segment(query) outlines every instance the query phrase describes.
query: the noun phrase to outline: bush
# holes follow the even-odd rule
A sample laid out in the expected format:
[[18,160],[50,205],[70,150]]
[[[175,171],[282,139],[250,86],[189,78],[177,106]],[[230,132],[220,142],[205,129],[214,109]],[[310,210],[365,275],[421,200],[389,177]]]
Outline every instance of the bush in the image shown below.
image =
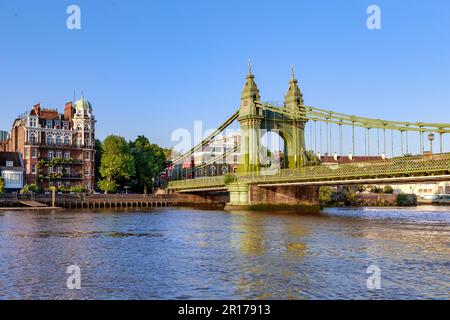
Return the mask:
[[70,187],[69,191],[73,193],[82,193],[86,192],[86,188],[83,186],[74,186]]
[[0,179],[0,194],[3,194],[5,191],[5,185],[4,180],[1,176]]
[[397,196],[397,205],[400,206],[413,206],[417,205],[417,196],[414,194],[406,194],[402,193]]
[[356,188],[357,193],[358,192],[362,192],[366,191],[366,186],[362,185],[358,185]]
[[385,186],[384,189],[384,193],[387,194],[392,194],[394,193],[394,189],[390,186]]
[[118,186],[116,182],[114,181],[110,181],[107,179],[103,179],[98,182],[98,185],[99,189],[105,192],[105,194],[111,192],[116,192],[118,188]]
[[225,175],[225,184],[227,185],[233,183],[237,181],[237,177],[233,174],[229,173]]
[[333,191],[328,187],[320,187],[319,192],[319,204],[322,206],[328,206],[332,204],[333,202]]
[[379,187],[375,186],[376,187],[372,187],[371,190],[372,193],[377,193],[375,194],[383,193],[383,189]]
[[39,187],[35,184],[28,184],[30,185],[26,185],[21,189],[20,193],[23,194],[29,194],[31,192],[37,193],[41,191],[40,190]]

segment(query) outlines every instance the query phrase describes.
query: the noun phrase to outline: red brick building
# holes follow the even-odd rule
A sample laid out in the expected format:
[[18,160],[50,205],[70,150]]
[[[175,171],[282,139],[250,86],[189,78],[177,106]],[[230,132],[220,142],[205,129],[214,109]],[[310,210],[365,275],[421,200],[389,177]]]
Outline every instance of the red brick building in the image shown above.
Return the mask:
[[93,190],[95,181],[94,163],[95,155],[95,118],[93,114],[91,104],[83,97],[74,104],[67,102],[61,115],[56,109],[41,108],[40,104],[35,105],[32,109],[19,117],[14,122],[9,137],[5,144],[7,151],[22,153],[25,170],[24,184],[37,183],[44,191],[52,186],[69,188],[73,186],[79,186],[84,187],[88,190]]

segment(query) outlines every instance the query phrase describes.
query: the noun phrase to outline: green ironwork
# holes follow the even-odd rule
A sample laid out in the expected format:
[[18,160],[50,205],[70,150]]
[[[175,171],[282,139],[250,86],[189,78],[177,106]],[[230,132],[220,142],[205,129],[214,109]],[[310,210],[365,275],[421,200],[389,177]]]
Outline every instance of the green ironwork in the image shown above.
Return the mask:
[[205,177],[192,179],[172,181],[169,182],[168,189],[173,190],[194,189],[198,188],[205,189],[217,187],[226,187],[225,180],[225,176],[215,176],[213,177]]
[[[293,169],[283,169],[278,171],[273,174],[264,174],[260,172],[255,172],[237,175],[237,182],[242,182],[254,184],[271,183],[314,182],[339,180],[349,180],[379,178],[388,178],[418,176],[445,175],[450,175],[450,153],[445,153],[432,156],[413,156],[373,161],[349,163],[344,164],[312,166]],[[226,187],[225,183],[224,176],[201,178],[188,180],[172,181],[169,184],[169,189],[176,190],[205,188],[218,187]]]
[[[240,164],[236,180],[235,187],[240,190],[243,185],[258,183],[272,183],[321,181],[419,176],[450,173],[450,153],[443,153],[443,135],[450,132],[450,123],[435,123],[392,121],[351,115],[304,105],[303,98],[293,71],[283,105],[278,105],[262,102],[250,64],[242,94],[240,108],[206,139],[183,155],[174,160],[174,164],[179,163],[207,145],[236,120],[240,122],[241,130],[240,155]],[[321,153],[323,141],[322,122],[325,126],[326,152],[331,153],[331,148],[338,146],[341,157],[343,152],[343,126],[352,126],[352,155],[356,157],[355,142],[355,127],[363,128],[365,137],[364,142],[366,155],[371,155],[370,136],[371,129],[377,130],[377,150],[378,156],[382,149],[385,158],[387,150],[386,130],[391,130],[391,159],[331,165],[306,166],[306,156],[304,130],[308,121],[314,124],[314,148],[316,153],[319,144]],[[272,171],[267,169],[260,163],[261,143],[261,133],[263,129],[278,132],[285,143],[284,157],[286,169]],[[432,140],[430,140],[431,155],[423,156],[394,158],[394,132],[399,132],[401,155],[410,151],[409,132],[418,132],[420,137],[420,153],[424,155],[424,136],[428,133],[433,136],[439,134],[439,145],[441,154],[432,155]],[[169,190],[186,190],[216,188],[226,188],[224,176],[217,176],[169,182]],[[339,144],[333,144],[332,125],[339,125]],[[223,158],[224,154],[193,170],[203,167]],[[310,131],[310,145],[313,146],[313,135],[311,126]],[[380,141],[380,130],[383,130],[383,147]],[[317,137],[317,122],[319,122],[319,137]]]

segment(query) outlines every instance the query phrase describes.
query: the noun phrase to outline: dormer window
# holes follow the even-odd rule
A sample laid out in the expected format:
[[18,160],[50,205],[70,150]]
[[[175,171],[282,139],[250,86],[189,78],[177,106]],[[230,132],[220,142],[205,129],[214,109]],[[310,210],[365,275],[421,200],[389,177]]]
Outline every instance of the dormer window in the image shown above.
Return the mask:
[[53,124],[52,120],[46,120],[46,127],[47,129],[51,129],[53,128]]
[[37,119],[35,118],[30,118],[29,121],[29,126],[32,127],[37,127]]
[[14,165],[13,161],[6,161],[6,167],[13,167]]

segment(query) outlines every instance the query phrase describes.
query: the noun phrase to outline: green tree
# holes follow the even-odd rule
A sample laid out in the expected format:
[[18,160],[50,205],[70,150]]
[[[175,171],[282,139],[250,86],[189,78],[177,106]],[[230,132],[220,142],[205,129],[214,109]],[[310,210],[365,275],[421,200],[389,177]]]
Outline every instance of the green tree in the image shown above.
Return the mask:
[[394,192],[394,191],[393,187],[389,186],[385,186],[384,189],[384,193],[389,194],[393,194]]
[[100,168],[103,151],[102,148],[102,143],[99,139],[95,139],[95,178],[97,185],[100,180]]
[[106,193],[111,192],[115,192],[120,184],[126,183],[135,173],[135,168],[134,159],[129,146],[123,137],[114,135],[109,135],[104,141],[102,147],[102,154],[99,171],[102,178],[102,180],[98,182],[98,187]]
[[306,151],[305,156],[305,165],[308,166],[316,166],[321,164],[321,161],[317,155],[312,151]]
[[332,204],[333,202],[333,191],[328,187],[320,187],[319,192],[319,204],[322,206],[328,206]]
[[155,144],[151,144],[149,140],[144,136],[141,135],[136,138],[136,140],[130,143],[132,154],[134,158],[136,171],[135,176],[135,187],[137,191],[146,193],[154,187],[154,183],[158,178],[160,174],[166,165],[166,156],[167,150],[162,148]]
[[5,185],[3,177],[0,177],[0,194],[3,194],[5,191]]
[[400,206],[413,206],[417,205],[417,196],[414,194],[409,194],[400,193],[397,197],[397,205]]

